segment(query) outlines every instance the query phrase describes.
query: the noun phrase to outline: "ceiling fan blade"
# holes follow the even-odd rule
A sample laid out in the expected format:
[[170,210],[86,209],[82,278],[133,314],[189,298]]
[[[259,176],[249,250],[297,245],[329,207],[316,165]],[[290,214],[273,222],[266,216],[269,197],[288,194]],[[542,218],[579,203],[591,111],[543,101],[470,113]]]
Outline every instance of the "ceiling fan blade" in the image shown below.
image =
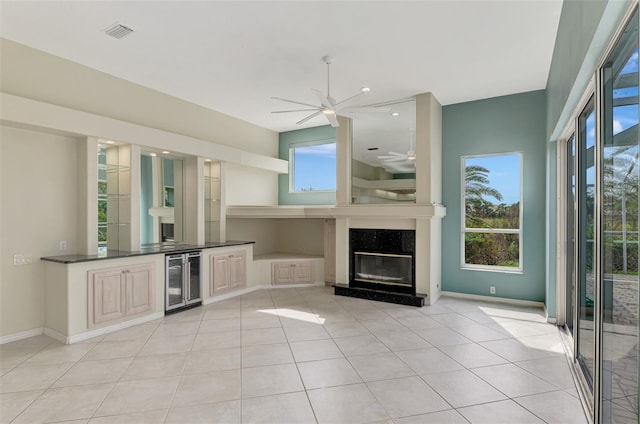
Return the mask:
[[296,123],[297,124],[299,125],[304,123],[322,114],[322,111],[317,111],[309,115]]
[[318,106],[301,102],[290,100],[278,97],[272,97],[270,98],[278,100],[295,104],[297,104],[311,107],[318,108]]
[[[332,127],[339,127],[339,124],[337,118],[335,114],[325,114],[325,115]],[[321,113],[323,112],[318,112]]]
[[363,95],[369,93],[361,91],[341,101],[336,103],[335,106],[343,105],[343,104],[347,103],[356,98]]
[[334,110],[334,106],[328,98],[320,91],[316,89],[312,89],[312,90],[316,95],[318,99],[321,103],[323,107],[329,109]]
[[389,159],[385,159],[382,161],[387,162],[403,162],[408,160],[405,158],[399,157],[395,157],[397,158]]
[[386,107],[356,106],[352,107],[348,107],[342,108],[341,107],[340,112],[349,113],[388,113],[390,110],[390,108]]
[[320,110],[317,108],[313,108],[315,109],[304,109],[290,110],[274,111],[270,112],[274,114],[279,113],[286,113],[295,112],[312,111],[316,111]]
[[407,156],[406,153],[401,153],[390,151],[388,153],[389,155],[400,156],[406,157]]

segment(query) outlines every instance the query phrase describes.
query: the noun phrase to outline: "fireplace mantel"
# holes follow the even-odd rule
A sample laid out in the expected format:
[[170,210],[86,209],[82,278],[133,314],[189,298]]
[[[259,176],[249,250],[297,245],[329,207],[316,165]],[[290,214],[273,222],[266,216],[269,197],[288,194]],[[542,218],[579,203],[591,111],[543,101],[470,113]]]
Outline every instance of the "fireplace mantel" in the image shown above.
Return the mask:
[[330,206],[228,206],[226,212],[227,218],[324,218],[328,219],[335,218],[355,218],[406,219],[443,218],[446,214],[446,209],[443,205],[431,204],[382,204],[368,205]]

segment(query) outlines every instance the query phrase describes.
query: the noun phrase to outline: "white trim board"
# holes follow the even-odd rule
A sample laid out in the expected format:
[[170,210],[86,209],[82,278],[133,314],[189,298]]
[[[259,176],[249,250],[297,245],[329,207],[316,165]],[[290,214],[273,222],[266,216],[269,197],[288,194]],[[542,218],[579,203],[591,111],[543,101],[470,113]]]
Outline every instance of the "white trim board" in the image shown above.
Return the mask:
[[41,128],[65,133],[109,139],[191,155],[217,159],[282,174],[288,173],[288,162],[277,158],[258,154],[200,139],[119,120],[69,108],[38,101],[0,92],[0,102],[3,106],[0,112],[0,124],[31,128]]
[[40,327],[24,331],[3,336],[0,337],[0,345],[20,340],[44,334],[44,327]]
[[538,307],[546,311],[545,306],[543,302],[515,299],[491,296],[478,295],[472,294],[444,291],[442,291],[441,298],[444,296],[455,298],[474,300],[498,303],[502,303],[523,306]]
[[164,317],[164,311],[162,312],[158,312],[131,320],[84,332],[71,336],[66,336],[54,330],[47,328],[44,329],[44,334],[66,344],[71,344],[108,334],[120,330],[162,318]]
[[230,299],[235,297],[253,292],[258,290],[267,289],[301,288],[308,287],[316,287],[325,286],[325,282],[316,282],[312,283],[292,284],[283,285],[279,285],[263,284],[251,286],[246,288],[204,299],[203,300],[202,305],[207,305],[221,301]]

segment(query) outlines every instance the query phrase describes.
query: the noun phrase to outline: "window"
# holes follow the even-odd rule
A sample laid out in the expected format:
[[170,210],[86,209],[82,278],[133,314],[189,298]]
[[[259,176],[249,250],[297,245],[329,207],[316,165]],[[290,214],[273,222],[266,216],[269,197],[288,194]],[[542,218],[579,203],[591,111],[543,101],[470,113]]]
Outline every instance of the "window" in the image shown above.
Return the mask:
[[462,268],[469,269],[515,272],[522,272],[522,153],[511,153],[509,154],[462,157],[463,186],[462,241]]
[[295,144],[290,147],[289,158],[290,192],[301,193],[323,191],[335,191],[336,187],[336,143],[333,141],[328,143],[324,142],[315,142]]

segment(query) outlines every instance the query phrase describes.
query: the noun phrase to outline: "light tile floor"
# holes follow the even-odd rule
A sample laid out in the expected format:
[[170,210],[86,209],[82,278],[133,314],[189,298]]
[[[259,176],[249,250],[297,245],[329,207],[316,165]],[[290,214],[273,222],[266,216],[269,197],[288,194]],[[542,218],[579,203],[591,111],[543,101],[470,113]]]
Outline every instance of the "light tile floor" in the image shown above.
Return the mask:
[[586,423],[556,327],[546,324],[542,310],[442,297],[435,306],[417,308],[336,296],[328,286],[263,290],[173,315],[68,347],[43,335],[0,346],[0,423],[28,423],[71,422],[76,424],[137,423],[321,423],[495,423]]

